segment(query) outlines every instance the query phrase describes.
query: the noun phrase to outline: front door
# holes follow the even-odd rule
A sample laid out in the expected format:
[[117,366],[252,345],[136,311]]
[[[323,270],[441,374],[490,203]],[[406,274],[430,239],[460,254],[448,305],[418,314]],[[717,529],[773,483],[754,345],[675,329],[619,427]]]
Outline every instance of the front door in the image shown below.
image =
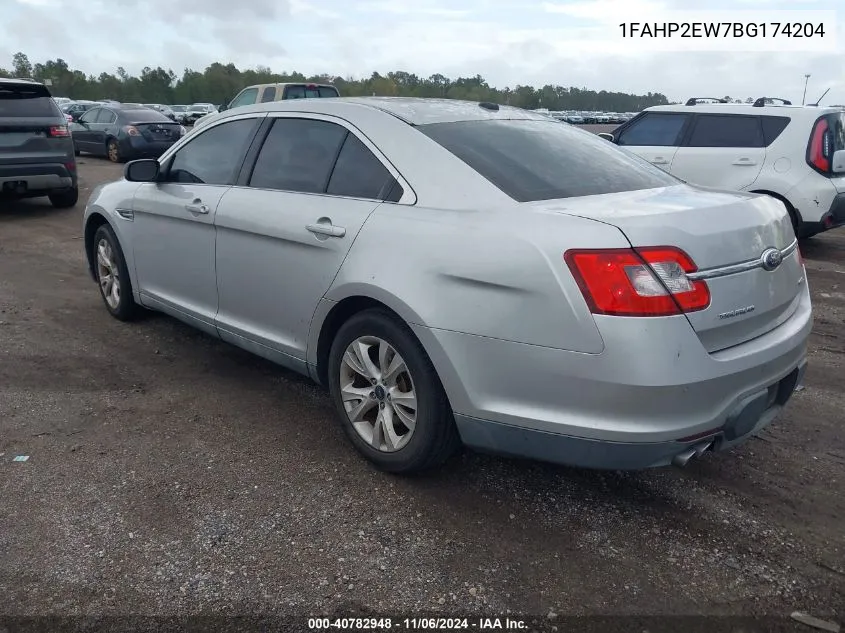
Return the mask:
[[162,167],[161,182],[140,185],[133,204],[135,228],[133,232],[136,274],[142,303],[181,318],[207,331],[215,333],[214,320],[218,304],[215,271],[215,234],[214,219],[221,199],[233,183],[258,124],[256,117],[233,120],[204,129],[176,152]]

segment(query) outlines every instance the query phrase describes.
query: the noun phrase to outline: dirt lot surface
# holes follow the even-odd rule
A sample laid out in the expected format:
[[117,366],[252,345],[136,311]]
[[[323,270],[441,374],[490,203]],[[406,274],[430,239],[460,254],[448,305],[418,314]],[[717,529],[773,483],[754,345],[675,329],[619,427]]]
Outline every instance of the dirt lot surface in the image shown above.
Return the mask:
[[85,269],[81,237],[83,205],[95,184],[120,177],[121,167],[84,157],[79,166],[84,192],[77,208],[59,211],[40,199],[0,207],[0,568],[1,615],[319,613],[361,605],[379,613],[522,613],[554,620],[554,614],[786,614],[799,609],[841,623],[845,618],[845,368],[845,229],[812,239],[803,245],[816,312],[806,384],[771,428],[735,452],[705,457],[687,468],[631,473],[599,473],[464,453],[440,473],[408,480],[379,473],[358,457],[344,437],[324,391],[301,378],[160,315],[126,325],[109,317]]

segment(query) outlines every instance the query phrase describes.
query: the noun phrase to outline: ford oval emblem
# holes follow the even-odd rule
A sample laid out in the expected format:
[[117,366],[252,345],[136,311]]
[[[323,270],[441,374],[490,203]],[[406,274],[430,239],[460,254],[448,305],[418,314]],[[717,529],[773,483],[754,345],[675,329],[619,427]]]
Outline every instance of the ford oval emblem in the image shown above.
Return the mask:
[[773,248],[767,248],[761,256],[761,263],[763,268],[767,271],[772,271],[779,267],[783,260],[783,256],[780,250]]

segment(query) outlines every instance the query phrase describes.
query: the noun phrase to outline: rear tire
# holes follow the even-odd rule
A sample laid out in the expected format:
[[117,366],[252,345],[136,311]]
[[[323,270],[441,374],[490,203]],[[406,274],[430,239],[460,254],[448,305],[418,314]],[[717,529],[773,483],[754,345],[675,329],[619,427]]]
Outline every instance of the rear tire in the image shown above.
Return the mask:
[[97,281],[101,297],[107,309],[112,316],[121,321],[128,321],[136,317],[140,310],[134,299],[131,282],[123,253],[118,240],[111,226],[103,223],[94,234],[92,256],[94,263],[95,277]]
[[328,361],[328,383],[341,425],[356,449],[379,468],[388,472],[408,474],[428,470],[443,464],[461,446],[448,400],[433,365],[408,327],[387,311],[380,309],[371,309],[356,314],[341,326],[332,344]]
[[75,187],[70,189],[56,192],[48,194],[48,197],[54,208],[70,208],[76,205],[78,201],[79,193],[78,188]]
[[110,161],[114,163],[118,163],[122,162],[122,158],[117,140],[113,138],[107,141],[106,148],[107,152],[107,156]]

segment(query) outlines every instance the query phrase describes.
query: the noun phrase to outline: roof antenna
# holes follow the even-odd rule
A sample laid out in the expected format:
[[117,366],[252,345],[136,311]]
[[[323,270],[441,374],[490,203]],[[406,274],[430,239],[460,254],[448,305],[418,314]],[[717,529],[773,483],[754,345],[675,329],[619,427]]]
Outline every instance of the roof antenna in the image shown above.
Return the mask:
[[818,107],[821,101],[826,95],[830,90],[830,86],[821,96],[817,101],[817,102],[809,105],[814,106]]

